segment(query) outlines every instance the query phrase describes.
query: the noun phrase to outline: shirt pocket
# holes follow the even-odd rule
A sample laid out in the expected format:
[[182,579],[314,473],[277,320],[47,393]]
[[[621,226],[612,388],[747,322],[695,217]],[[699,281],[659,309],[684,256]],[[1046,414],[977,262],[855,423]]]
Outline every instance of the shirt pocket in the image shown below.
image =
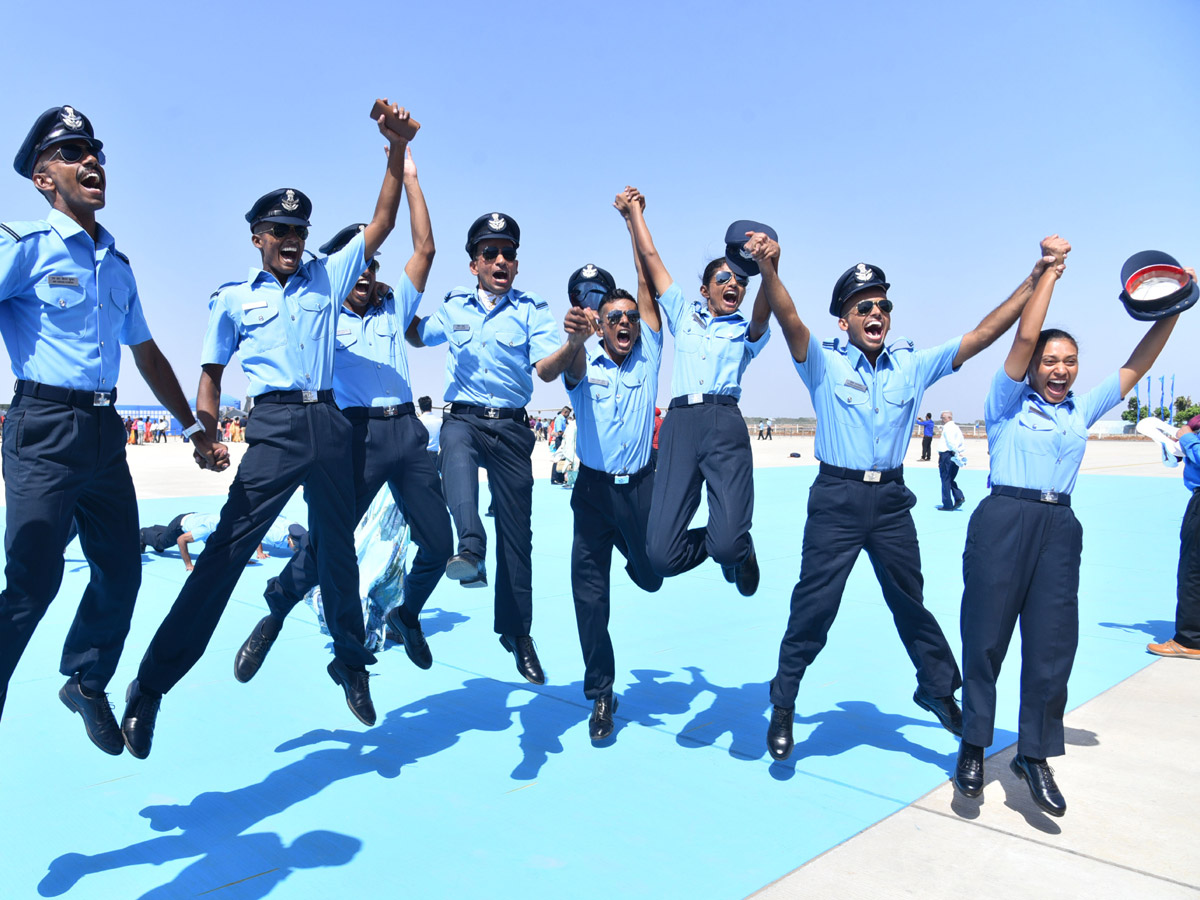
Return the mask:
[[712,351],[724,359],[740,360],[745,351],[745,343],[746,329],[744,325],[727,322],[723,323],[715,323],[710,330]]
[[870,395],[865,391],[859,391],[843,385],[835,391],[836,402],[835,409],[835,427],[846,426],[856,428],[865,428],[869,427],[872,411]]
[[1056,422],[1036,412],[1025,410],[1017,416],[1018,434],[1017,450],[1043,455],[1057,455],[1060,441]]
[[301,343],[326,340],[334,307],[332,301],[327,297],[311,292],[305,292],[296,296],[296,303],[299,310],[298,323],[298,331]]
[[470,343],[474,334],[474,330],[472,326],[467,324],[462,328],[463,323],[451,323],[448,332],[448,338],[451,343],[458,347],[463,347]]
[[35,286],[34,293],[42,304],[42,319],[47,332],[56,335],[69,335],[77,338],[84,332],[88,313],[85,289],[82,285],[68,285],[50,284],[45,280]]
[[277,307],[268,302],[263,305],[250,308],[243,307],[240,321],[241,345],[254,354],[273,349],[284,345],[287,340],[287,334],[279,315],[279,311]]
[[528,357],[529,337],[527,333],[515,331],[495,332],[494,341],[496,348],[496,355],[498,359],[506,359],[523,366],[528,364]]
[[364,360],[362,354],[365,348],[356,330],[351,329],[344,331],[339,331],[335,336],[335,354],[334,361],[335,367],[344,368],[361,364]]
[[888,427],[901,428],[907,423],[912,421],[912,415],[915,399],[915,390],[911,384],[905,383],[889,386],[882,391],[885,406],[885,422]]
[[706,330],[693,320],[689,319],[675,336],[676,351],[687,353],[700,353]]
[[587,387],[590,399],[595,403],[609,403],[613,398],[615,391],[615,386],[611,377],[604,376],[604,383],[597,383],[589,381]]

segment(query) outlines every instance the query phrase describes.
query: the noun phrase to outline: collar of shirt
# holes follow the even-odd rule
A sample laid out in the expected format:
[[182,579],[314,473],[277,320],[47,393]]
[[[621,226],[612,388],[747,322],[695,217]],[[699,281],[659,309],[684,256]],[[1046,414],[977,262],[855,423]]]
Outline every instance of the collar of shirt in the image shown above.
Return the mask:
[[627,363],[631,368],[636,362],[637,352],[641,345],[641,338],[631,346],[630,351],[623,362],[619,364],[614,360],[606,350],[602,338],[599,343],[591,352],[589,364],[601,364],[608,368],[619,369],[625,368]]
[[1074,391],[1069,391],[1064,400],[1057,404],[1052,404],[1045,400],[1040,394],[1027,384],[1022,399],[1036,405],[1037,411],[1049,418],[1053,418],[1054,412],[1060,409],[1066,409],[1069,413],[1074,411],[1076,405]]
[[869,361],[860,349],[847,340],[843,342],[842,338],[835,338],[833,350],[842,354],[855,370],[865,368],[877,371],[886,364],[887,369],[895,367],[887,347],[883,348],[873,367]]
[[[78,234],[83,234],[90,242],[90,237],[75,220],[56,209],[51,209],[45,219],[64,241]],[[97,222],[97,237],[95,246],[115,249],[115,242],[110,233],[101,225]]]
[[339,315],[348,315],[361,320],[365,323],[371,317],[385,314],[386,310],[383,304],[368,306],[364,314],[360,315],[354,309],[344,302],[339,308]]
[[[252,287],[256,287],[261,280],[268,280],[283,289],[286,289],[287,285],[281,285],[276,277],[271,273],[259,267],[250,267],[248,275],[247,281]],[[308,280],[309,276],[306,265],[301,265],[297,269],[288,279],[288,285],[292,284],[294,279]]]
[[511,289],[501,295],[495,295],[487,291],[481,287],[477,287],[476,298],[485,311],[490,311],[498,307],[507,299],[511,300]]
[[742,314],[740,308],[731,314],[719,316],[714,316],[703,298],[698,299],[693,299],[693,312],[699,316],[708,323],[716,321],[748,321]]

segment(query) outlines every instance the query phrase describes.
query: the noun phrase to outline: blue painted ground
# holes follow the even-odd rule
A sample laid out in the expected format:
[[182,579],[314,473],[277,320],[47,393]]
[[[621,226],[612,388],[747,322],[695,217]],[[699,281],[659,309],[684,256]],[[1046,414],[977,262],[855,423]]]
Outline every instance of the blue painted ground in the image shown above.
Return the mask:
[[[248,567],[205,658],[164,701],[153,752],[146,762],[100,754],[58,699],[57,653],[87,573],[76,543],[67,548],[68,578],[16,672],[0,732],[0,897],[171,898],[212,894],[225,900],[342,896],[378,888],[406,897],[742,897],[924,795],[948,776],[956,742],[911,702],[913,675],[865,556],[854,571],[827,648],[805,678],[797,706],[797,751],[786,764],[774,764],[764,751],[770,680],[797,570],[803,510],[814,467],[757,470],[755,536],[764,576],[756,598],[740,598],[712,563],[670,582],[656,595],[643,594],[614,571],[613,633],[618,657],[619,729],[607,746],[591,746],[569,582],[569,493],[542,480],[535,489],[535,637],[551,683],[539,689],[520,681],[492,632],[490,593],[441,583],[424,620],[436,665],[422,673],[395,647],[382,655],[371,684],[381,721],[371,730],[357,724],[324,670],[329,650],[307,608],[297,609],[260,675],[248,686],[232,679],[232,656],[263,610],[260,592],[281,561]],[[1176,480],[1083,475],[1074,498],[1085,528],[1080,650],[1071,683],[1072,707],[1147,665],[1146,641],[1171,636],[1179,523],[1187,498]],[[967,512],[939,513],[936,470],[912,464],[907,481],[921,499],[916,514],[929,603],[955,645]],[[125,685],[185,575],[178,558],[148,555],[132,634],[112,688],[119,717]],[[1015,728],[1018,645],[1014,644],[1001,685],[999,727]],[[220,507],[220,498],[143,502],[143,522],[164,521],[180,511]],[[985,492],[982,472],[961,475],[970,509]],[[1015,740],[1012,730],[999,731],[996,748]],[[1070,756],[1060,767],[1069,782]]]

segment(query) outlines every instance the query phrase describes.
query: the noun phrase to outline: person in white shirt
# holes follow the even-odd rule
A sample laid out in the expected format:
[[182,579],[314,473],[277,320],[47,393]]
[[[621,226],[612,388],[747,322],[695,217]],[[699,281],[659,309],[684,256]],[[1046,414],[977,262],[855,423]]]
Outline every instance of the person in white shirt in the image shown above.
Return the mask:
[[437,458],[440,447],[440,435],[443,419],[443,414],[441,409],[433,411],[431,397],[427,396],[418,397],[418,407],[420,411],[418,419],[427,429],[429,436],[427,448],[436,469],[437,465]]
[[939,509],[945,511],[957,510],[964,504],[965,496],[955,481],[959,468],[966,465],[965,440],[961,430],[953,420],[952,411],[942,411],[941,416],[942,425],[941,442],[939,452],[939,472],[941,477],[942,497],[942,504]]

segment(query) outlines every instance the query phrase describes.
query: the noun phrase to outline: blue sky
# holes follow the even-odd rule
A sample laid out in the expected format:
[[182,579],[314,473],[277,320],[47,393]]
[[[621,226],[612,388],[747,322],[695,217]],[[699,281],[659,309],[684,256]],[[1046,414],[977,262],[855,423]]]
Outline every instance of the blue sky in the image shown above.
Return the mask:
[[[1196,162],[1200,56],[1188,50],[1200,30],[1200,6],[1187,0],[1153,2],[736,4],[372,4],[110,4],[101,16],[93,4],[18,5],[7,11],[2,49],[12,80],[0,113],[0,144],[11,159],[37,113],[55,104],[74,104],[92,119],[109,155],[109,204],[101,218],[133,263],[148,321],[189,395],[194,393],[209,293],[258,264],[242,216],[257,196],[279,186],[299,187],[314,200],[312,249],[345,224],[369,218],[382,176],[382,141],[366,114],[381,93],[407,105],[424,126],[413,147],[440,246],[425,301],[427,311],[452,287],[469,282],[464,231],[475,216],[498,208],[523,228],[518,287],[544,295],[561,318],[569,272],[592,261],[632,284],[630,244],[611,197],[629,182],[648,195],[647,218],[669,271],[691,292],[731,220],[750,217],[776,226],[783,250],[781,271],[802,315],[822,337],[837,331],[827,309],[832,283],[859,260],[883,267],[893,286],[893,332],[929,347],[971,327],[1027,275],[1042,235],[1058,231],[1076,247],[1047,319],[1080,338],[1083,390],[1123,363],[1142,331],[1118,303],[1120,263],[1132,252],[1153,247],[1200,265]],[[813,409],[778,333],[744,378],[744,413],[809,416]],[[1008,345],[1004,340],[926,394],[927,409],[955,408],[960,420],[980,415],[986,388]],[[1175,373],[1178,392],[1200,396],[1193,353],[1200,313],[1185,314],[1154,375]],[[44,216],[45,202],[10,168],[0,178],[0,221]],[[415,391],[441,398],[445,351],[435,348],[410,353]],[[381,256],[383,279],[396,278],[410,250],[405,218]],[[127,353],[120,384],[123,402],[150,399]],[[532,406],[554,407],[566,400],[560,385],[539,385]],[[235,394],[246,384],[234,365],[225,384]],[[669,354],[659,398],[669,400]]]

